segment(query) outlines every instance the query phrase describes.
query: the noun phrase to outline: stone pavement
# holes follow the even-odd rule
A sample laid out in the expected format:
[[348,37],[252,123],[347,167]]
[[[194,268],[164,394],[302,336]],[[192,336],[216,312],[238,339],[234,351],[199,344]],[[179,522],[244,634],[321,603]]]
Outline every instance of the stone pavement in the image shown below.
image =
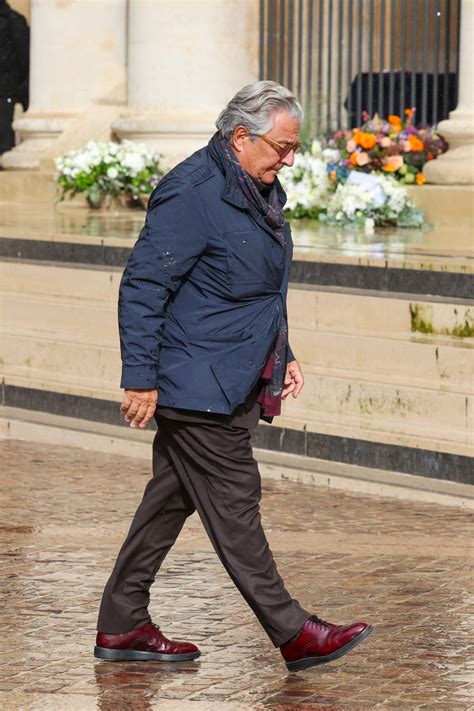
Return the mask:
[[2,709],[136,711],[187,709],[304,711],[362,709],[442,709],[448,711],[474,708],[472,645],[474,614],[472,603],[472,516],[458,509],[352,495],[289,482],[265,481],[262,510],[270,542],[288,587],[305,607],[336,624],[363,619],[375,625],[375,632],[359,647],[337,662],[295,674],[288,674],[282,660],[225,573],[209,544],[196,515],[189,520],[177,544],[168,557],[153,589],[151,612],[169,636],[198,642],[203,653],[199,661],[178,664],[98,662],[92,657],[96,614],[102,589],[150,472],[146,462],[70,448],[11,441],[1,441],[2,523],[0,533],[2,564],[2,610],[0,705]]

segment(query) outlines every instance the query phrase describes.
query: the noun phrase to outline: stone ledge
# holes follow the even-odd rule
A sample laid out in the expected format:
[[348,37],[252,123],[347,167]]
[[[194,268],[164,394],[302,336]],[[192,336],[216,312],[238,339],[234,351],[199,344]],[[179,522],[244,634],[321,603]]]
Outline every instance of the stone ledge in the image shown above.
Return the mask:
[[[356,463],[440,478],[469,477],[471,459],[473,454],[472,439],[466,418],[466,404],[464,399],[447,393],[433,401],[410,421],[385,413],[386,416],[361,415],[359,408],[352,412],[340,411],[334,399],[331,385],[328,392],[332,398],[316,410],[307,403],[312,385],[309,379],[301,402],[294,411],[284,403],[283,416],[269,427],[263,422],[256,435],[265,439],[261,447],[317,457],[312,448],[324,445],[332,455],[322,457],[338,461],[343,455],[347,458],[341,461],[354,462],[353,456],[358,456]],[[0,390],[4,405],[34,411],[60,415],[67,413],[72,417],[117,425],[122,424],[118,413],[123,391],[118,386],[120,374],[119,369],[112,378],[104,373],[92,380],[90,374],[71,377],[70,373],[59,373],[55,361],[53,378],[49,371],[28,368],[5,372]],[[430,415],[433,409],[443,414],[434,423]],[[120,369],[119,352],[114,368]],[[87,353],[83,359],[88,362]],[[471,409],[468,402],[468,416]],[[415,459],[418,463],[414,470]]]
[[[404,500],[415,500],[474,510],[474,495],[472,486],[385,470],[375,469],[259,449],[255,449],[254,453],[259,463],[262,476],[275,479],[281,479],[366,495],[384,496]],[[151,444],[154,434],[152,430],[132,430],[124,426],[116,426],[95,422],[92,429],[89,421],[74,418],[22,410],[18,408],[2,407],[0,411],[0,438],[22,440],[74,447],[122,456],[130,456],[151,461]]]
[[[428,295],[467,299],[472,298],[474,279],[472,274],[453,271],[449,271],[380,266],[371,266],[330,262],[300,261],[296,258],[291,266],[290,281],[296,285],[309,284],[327,287],[340,287],[353,289],[395,293],[400,292],[421,296]],[[0,257],[4,258],[76,264],[89,269],[91,265],[114,267],[124,267],[131,251],[129,247],[112,247],[105,244],[83,244],[76,242],[66,242],[0,237]]]
[[[383,441],[377,441],[303,430],[295,430],[274,425],[268,426],[263,424],[258,427],[253,436],[254,447],[284,454],[299,455],[306,459],[319,459],[347,466],[354,465],[387,471],[394,471],[419,477],[463,484],[473,484],[472,458],[465,455],[394,444]],[[94,428],[110,425],[125,429],[121,420],[117,401],[106,400],[3,384],[3,406],[18,409],[29,414],[24,416],[33,420],[39,415],[61,417],[65,411],[70,415],[65,421],[70,423],[75,418],[94,422]],[[150,428],[154,429],[156,425],[153,421]]]
[[[474,224],[474,193],[473,186],[459,184],[445,185],[426,184],[422,186],[408,186],[407,191],[416,206],[425,211],[428,222],[434,223],[438,226],[449,226],[472,231]],[[430,168],[441,167],[443,163],[434,161],[429,164]]]

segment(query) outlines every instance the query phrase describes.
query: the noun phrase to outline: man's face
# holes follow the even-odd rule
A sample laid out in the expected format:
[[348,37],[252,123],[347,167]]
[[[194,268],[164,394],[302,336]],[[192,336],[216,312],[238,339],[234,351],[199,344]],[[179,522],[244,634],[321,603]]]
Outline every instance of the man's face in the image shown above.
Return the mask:
[[[234,149],[241,165],[248,173],[261,182],[268,185],[273,183],[279,170],[284,166],[292,166],[294,161],[294,152],[290,151],[285,157],[281,157],[275,147],[270,145],[260,138],[251,137],[243,128],[239,127],[234,133]],[[273,127],[265,136],[282,145],[292,145],[299,141],[300,125],[299,121],[283,111],[275,114]]]

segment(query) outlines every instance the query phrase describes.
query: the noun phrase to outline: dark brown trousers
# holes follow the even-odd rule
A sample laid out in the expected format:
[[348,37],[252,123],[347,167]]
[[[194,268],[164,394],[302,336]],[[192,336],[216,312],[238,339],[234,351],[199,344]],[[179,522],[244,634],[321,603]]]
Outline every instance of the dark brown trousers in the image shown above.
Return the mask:
[[148,610],[149,590],[165,557],[177,538],[187,517],[197,510],[208,535],[220,559],[231,578],[259,620],[275,646],[280,646],[294,636],[310,615],[289,595],[278,572],[262,527],[259,505],[261,494],[260,474],[252,453],[249,427],[257,423],[259,406],[253,404],[251,409],[232,417],[193,415],[158,409],[157,420],[159,428],[153,443],[153,478],[148,482],[144,494],[103,595],[97,629],[110,634],[127,632],[150,621]]

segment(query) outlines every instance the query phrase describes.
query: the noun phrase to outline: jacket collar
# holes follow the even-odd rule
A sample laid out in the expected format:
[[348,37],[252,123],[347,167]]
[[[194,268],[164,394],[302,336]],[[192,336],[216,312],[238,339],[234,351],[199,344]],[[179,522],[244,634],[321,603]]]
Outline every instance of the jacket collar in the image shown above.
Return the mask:
[[[251,205],[238,185],[230,171],[225,171],[225,182],[222,194],[222,199],[228,203],[244,211],[248,212],[255,221],[264,229],[280,244],[278,239],[271,228],[260,213]],[[281,207],[285,205],[287,197],[277,177],[276,180],[276,185],[278,197]]]

